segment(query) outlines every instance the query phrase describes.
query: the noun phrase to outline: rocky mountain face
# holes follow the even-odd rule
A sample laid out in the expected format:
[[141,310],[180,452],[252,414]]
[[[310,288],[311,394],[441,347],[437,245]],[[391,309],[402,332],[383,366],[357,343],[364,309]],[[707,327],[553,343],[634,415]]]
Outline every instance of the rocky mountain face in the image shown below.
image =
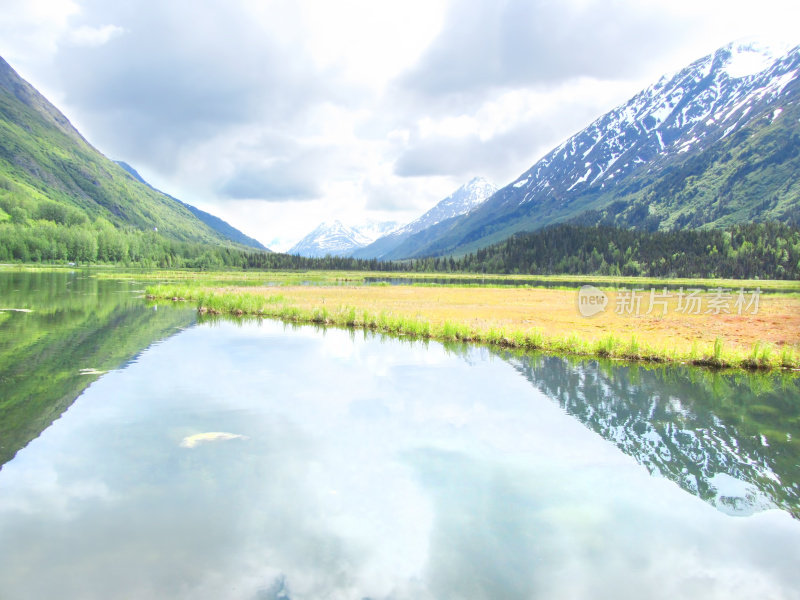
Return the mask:
[[406,257],[469,252],[501,240],[519,231],[537,229],[557,222],[603,223],[654,230],[678,227],[723,226],[756,220],[797,220],[800,216],[800,177],[798,153],[800,146],[800,79],[800,46],[787,51],[756,41],[732,43],[651,85],[624,104],[607,113],[551,151],[518,178],[473,211],[453,221],[439,223],[415,239],[407,240]]
[[482,177],[475,177],[455,191],[417,219],[385,236],[378,239],[371,244],[355,252],[354,256],[358,258],[375,258],[382,259],[401,258],[406,251],[404,242],[413,236],[441,223],[462,215],[468,214],[498,190],[495,186]]

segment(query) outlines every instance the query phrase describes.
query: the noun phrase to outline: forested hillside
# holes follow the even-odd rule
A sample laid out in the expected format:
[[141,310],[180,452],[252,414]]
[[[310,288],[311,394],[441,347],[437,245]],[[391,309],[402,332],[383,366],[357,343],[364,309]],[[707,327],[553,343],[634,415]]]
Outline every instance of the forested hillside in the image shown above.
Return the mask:
[[561,225],[530,233],[518,234],[501,243],[482,249],[459,260],[440,259],[438,263],[434,260],[434,269],[447,265],[452,269],[472,272],[542,274],[590,274],[668,277],[702,277],[800,279],[800,229],[779,223],[737,225],[727,229],[650,232],[602,226]]
[[164,248],[183,248],[182,244],[238,248],[242,246],[204,223],[185,205],[137,180],[90,145],[60,112],[0,58],[0,247],[0,260],[51,260],[133,262],[158,259]]

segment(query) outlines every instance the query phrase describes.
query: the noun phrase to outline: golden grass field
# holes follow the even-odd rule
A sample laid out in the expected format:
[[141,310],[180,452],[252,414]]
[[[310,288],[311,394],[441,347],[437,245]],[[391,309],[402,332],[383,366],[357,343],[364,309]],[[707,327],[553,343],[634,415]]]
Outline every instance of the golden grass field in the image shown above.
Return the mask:
[[[713,344],[719,336],[729,346],[749,351],[755,343],[800,347],[800,296],[761,294],[756,315],[753,306],[742,305],[742,314],[737,314],[735,291],[727,304],[731,314],[683,314],[676,311],[678,300],[675,292],[668,298],[666,315],[662,315],[663,307],[657,303],[649,316],[645,314],[650,305],[649,290],[641,294],[641,314],[617,314],[617,293],[608,290],[609,302],[605,312],[589,318],[581,316],[577,302],[578,290],[536,288],[377,286],[342,286],[336,287],[291,286],[280,288],[278,293],[292,305],[305,310],[312,310],[325,307],[332,311],[342,307],[355,307],[357,311],[384,312],[412,319],[423,319],[438,327],[448,321],[462,323],[477,332],[500,328],[512,331],[539,329],[548,337],[565,337],[575,333],[589,343],[611,335],[627,340],[634,334],[642,344],[658,347],[675,347],[688,352],[693,344]],[[275,296],[276,288],[227,288],[235,293]],[[701,311],[705,313],[711,293],[702,293]],[[747,302],[753,298],[747,293]]]
[[402,335],[477,342],[553,352],[726,367],[800,370],[800,294],[757,294],[757,305],[752,290],[739,293],[735,287],[697,292],[694,299],[700,303],[687,312],[687,296],[679,298],[679,292],[656,288],[652,311],[650,289],[638,282],[624,283],[640,290],[638,310],[623,301],[627,292],[606,288],[607,304],[604,311],[591,317],[582,316],[578,306],[579,290],[525,287],[346,285],[297,285],[269,286],[210,284],[201,279],[189,285],[159,285],[147,289],[151,297],[196,301],[201,312],[272,317],[291,321],[360,327]]
[[[527,349],[616,358],[680,362],[710,366],[792,370],[800,374],[800,282],[783,280],[758,281],[638,278],[587,276],[540,276],[529,278],[519,276],[328,271],[243,271],[201,272],[186,270],[99,269],[92,272],[95,277],[138,280],[146,285],[149,298],[194,301],[201,312],[278,318],[288,321],[364,328],[396,334],[446,340],[471,341]],[[578,306],[578,290],[574,287],[590,280],[602,287],[609,300],[605,310],[589,318],[582,316]],[[679,293],[663,286],[684,286],[687,293],[697,286],[720,288],[729,295],[714,310],[715,289],[698,291],[701,304],[698,311],[679,311]],[[639,311],[618,310],[622,287],[641,290]],[[366,284],[365,277],[403,278],[415,281],[414,285]],[[765,291],[758,295],[758,308],[750,304],[755,286]],[[650,290],[663,295],[650,310]],[[737,304],[740,287],[745,287],[742,305]],[[508,286],[509,280],[529,284],[523,287]],[[568,287],[534,287],[543,284]],[[442,286],[433,281],[454,282]]]

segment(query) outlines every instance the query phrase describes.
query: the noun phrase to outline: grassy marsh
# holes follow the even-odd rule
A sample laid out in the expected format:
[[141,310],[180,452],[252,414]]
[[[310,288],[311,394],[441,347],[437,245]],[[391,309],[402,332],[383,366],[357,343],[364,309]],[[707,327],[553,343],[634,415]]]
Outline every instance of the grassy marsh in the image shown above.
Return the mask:
[[679,362],[705,366],[755,369],[800,369],[800,299],[795,295],[761,295],[758,313],[684,314],[676,312],[676,298],[667,300],[666,314],[617,314],[614,310],[617,292],[608,291],[611,309],[600,315],[585,319],[578,311],[575,289],[493,287],[345,286],[217,287],[204,284],[202,276],[198,282],[150,286],[147,293],[153,297],[194,302],[200,311],[215,314],[254,315],[292,321],[361,328],[396,334],[451,341],[479,342],[497,346],[620,359],[665,362]]
[[[74,266],[0,264],[1,270],[38,271],[82,270],[98,278],[121,280],[126,279],[150,282],[216,286],[267,286],[324,285],[363,285],[370,279],[395,279],[412,281],[412,285],[430,287],[541,287],[545,285],[551,289],[572,290],[589,281],[601,289],[611,289],[624,286],[633,288],[638,287],[682,286],[688,288],[700,287],[704,288],[749,289],[759,288],[763,291],[787,294],[800,294],[800,281],[786,280],[763,280],[660,278],[593,275],[510,275],[432,272],[428,273],[395,271],[331,271],[319,270],[297,271],[228,270],[220,271],[201,271],[189,269],[155,269],[94,265],[90,267]],[[389,287],[388,283],[375,283],[370,285]]]

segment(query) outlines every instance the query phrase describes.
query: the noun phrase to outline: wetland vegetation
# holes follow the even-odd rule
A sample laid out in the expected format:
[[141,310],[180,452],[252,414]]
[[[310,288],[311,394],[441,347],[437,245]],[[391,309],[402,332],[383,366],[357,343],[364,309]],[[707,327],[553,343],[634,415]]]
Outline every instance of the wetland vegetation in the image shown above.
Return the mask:
[[[753,369],[797,369],[800,365],[800,298],[796,282],[770,282],[757,282],[757,289],[787,292],[766,295],[751,289],[740,297],[751,299],[758,293],[758,307],[737,311],[734,300],[737,291],[755,282],[731,281],[706,281],[729,295],[727,306],[693,315],[680,310],[681,296],[658,287],[666,280],[642,280],[635,278],[606,278],[609,305],[602,315],[587,319],[578,311],[576,289],[563,284],[555,288],[502,286],[424,285],[425,279],[408,278],[423,285],[358,285],[359,279],[347,282],[348,274],[332,272],[317,280],[318,285],[297,285],[298,274],[273,275],[282,285],[263,286],[250,276],[244,285],[233,276],[226,281],[211,274],[198,277],[175,278],[172,283],[147,286],[149,296],[191,302],[202,312],[278,318],[291,321],[353,327],[444,340],[471,341],[499,346],[574,354],[660,362],[684,362],[696,365]],[[630,315],[618,309],[626,289],[648,289],[665,294],[663,310],[647,313],[647,294],[642,292],[641,311]],[[719,291],[703,290],[697,297],[709,303]],[[574,284],[580,280],[555,278],[550,281]]]

